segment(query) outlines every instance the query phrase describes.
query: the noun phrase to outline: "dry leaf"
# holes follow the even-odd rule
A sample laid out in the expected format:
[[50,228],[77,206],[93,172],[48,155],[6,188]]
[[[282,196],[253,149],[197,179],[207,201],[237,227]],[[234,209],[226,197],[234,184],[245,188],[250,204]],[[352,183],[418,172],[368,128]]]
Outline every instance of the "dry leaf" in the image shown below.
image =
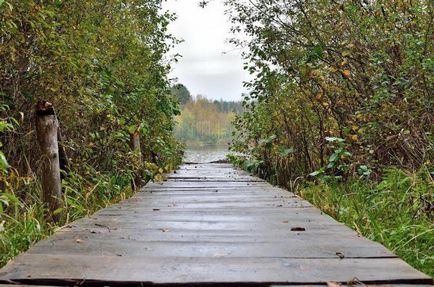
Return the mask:
[[349,78],[351,74],[351,71],[349,70],[346,70],[342,71],[342,76],[345,78]]

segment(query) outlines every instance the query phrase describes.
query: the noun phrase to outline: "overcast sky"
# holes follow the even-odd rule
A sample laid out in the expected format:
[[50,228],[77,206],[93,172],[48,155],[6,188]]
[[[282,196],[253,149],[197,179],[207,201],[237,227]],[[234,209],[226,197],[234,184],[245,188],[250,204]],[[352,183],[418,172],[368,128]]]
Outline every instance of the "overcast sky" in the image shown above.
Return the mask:
[[236,49],[227,41],[231,36],[229,31],[230,25],[227,17],[224,13],[225,8],[222,0],[211,1],[205,9],[198,7],[199,0],[168,0],[163,7],[167,10],[177,13],[178,19],[170,25],[169,31],[177,37],[185,40],[172,52],[181,54],[183,56],[178,63],[174,65],[172,74],[169,76],[178,78],[178,82],[184,84],[190,91],[194,95],[200,94],[212,99],[241,100],[241,94],[246,92],[242,85],[242,81],[247,80],[247,72],[244,71],[240,51]]

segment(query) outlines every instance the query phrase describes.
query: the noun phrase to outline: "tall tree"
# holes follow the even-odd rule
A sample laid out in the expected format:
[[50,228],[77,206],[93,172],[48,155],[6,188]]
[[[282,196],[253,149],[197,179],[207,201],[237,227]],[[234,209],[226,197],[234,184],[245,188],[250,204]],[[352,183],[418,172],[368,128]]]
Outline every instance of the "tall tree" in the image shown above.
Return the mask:
[[190,92],[187,88],[187,87],[180,83],[176,84],[171,88],[172,95],[178,100],[181,105],[184,105],[190,101],[191,101],[192,97]]

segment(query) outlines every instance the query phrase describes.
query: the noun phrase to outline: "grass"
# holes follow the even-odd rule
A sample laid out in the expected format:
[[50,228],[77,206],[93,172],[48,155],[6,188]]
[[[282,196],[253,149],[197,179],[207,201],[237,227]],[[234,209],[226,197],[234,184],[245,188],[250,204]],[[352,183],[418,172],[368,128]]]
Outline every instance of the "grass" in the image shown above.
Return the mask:
[[378,183],[360,179],[355,179],[349,182],[324,182],[308,183],[298,188],[298,194],[320,208],[325,212],[370,239],[381,243],[415,268],[429,275],[434,277],[434,210],[432,210],[434,201],[434,183],[428,171],[424,169],[420,172],[411,174],[398,169],[390,169],[385,171],[382,181]]
[[89,215],[100,209],[127,198],[134,194],[131,185],[132,174],[127,173],[116,175],[105,173],[99,173],[89,168],[85,178],[75,173],[70,173],[69,177],[63,182],[64,194],[64,200],[63,219],[57,224],[47,221],[45,217],[46,211],[44,204],[40,201],[41,188],[37,178],[26,178],[17,176],[13,172],[0,178],[1,185],[5,187],[0,194],[0,267],[5,265],[8,261],[27,249],[38,241],[47,237],[60,227],[79,218]]

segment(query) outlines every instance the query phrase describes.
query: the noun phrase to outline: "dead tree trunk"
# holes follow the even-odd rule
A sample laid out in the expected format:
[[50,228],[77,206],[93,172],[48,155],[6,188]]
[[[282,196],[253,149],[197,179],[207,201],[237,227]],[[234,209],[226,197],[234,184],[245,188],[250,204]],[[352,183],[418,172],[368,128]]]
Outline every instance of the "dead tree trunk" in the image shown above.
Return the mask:
[[[133,151],[135,155],[135,159],[136,159],[135,165],[140,166],[141,166],[142,162],[142,157],[140,141],[140,133],[137,131],[132,134],[131,139],[131,143]],[[137,191],[141,186],[142,181],[142,177],[140,173],[140,170],[136,170],[132,184],[133,188],[133,190]]]
[[42,178],[43,202],[47,205],[49,214],[48,213],[49,218],[56,222],[60,221],[61,214],[58,210],[63,207],[61,184],[61,178],[59,157],[58,134],[58,130],[59,124],[53,107],[51,103],[44,101],[39,101],[36,107],[36,128],[37,138],[40,146],[42,165]]

